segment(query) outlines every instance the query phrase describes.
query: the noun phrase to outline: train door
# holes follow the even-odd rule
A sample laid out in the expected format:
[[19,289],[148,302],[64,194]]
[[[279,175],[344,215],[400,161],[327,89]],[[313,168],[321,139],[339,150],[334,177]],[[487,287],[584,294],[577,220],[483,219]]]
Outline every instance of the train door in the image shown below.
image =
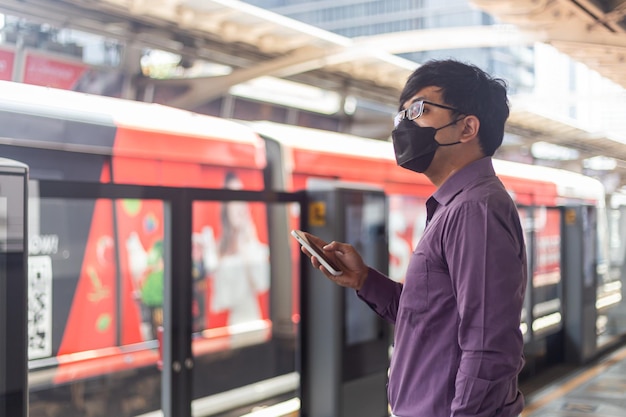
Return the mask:
[[[339,417],[356,415],[377,417],[387,414],[387,402],[385,392],[391,327],[359,300],[353,290],[340,287],[320,275],[308,265],[303,272],[303,280],[301,290],[302,315],[301,366],[301,415],[310,417],[335,416]],[[327,241],[338,240],[352,244],[361,254],[367,264],[387,274],[388,256],[387,231],[387,204],[384,192],[378,189],[311,181],[307,194],[309,200],[307,221],[302,225],[305,229]]]
[[571,363],[582,363],[595,356],[597,344],[597,331],[596,327],[597,315],[596,307],[597,293],[597,213],[595,207],[589,206],[565,207],[562,225],[564,275],[566,279],[565,284],[565,296],[567,300],[565,312],[565,322],[564,337],[567,342],[565,346],[565,359]]
[[528,372],[533,373],[536,365],[540,366],[544,362],[562,361],[562,335],[564,302],[563,287],[561,218],[562,214],[560,208],[541,205],[535,205],[529,206],[519,205],[520,220],[525,233],[528,267],[528,282],[520,326],[524,339],[524,345]]

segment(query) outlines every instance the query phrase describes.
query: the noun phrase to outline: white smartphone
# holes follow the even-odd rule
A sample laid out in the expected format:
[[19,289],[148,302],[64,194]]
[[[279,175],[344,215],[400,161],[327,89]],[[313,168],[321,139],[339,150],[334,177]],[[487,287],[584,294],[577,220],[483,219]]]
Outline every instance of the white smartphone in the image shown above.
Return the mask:
[[319,260],[319,261],[332,275],[337,276],[342,274],[341,269],[331,260],[324,254],[324,250],[307,239],[306,235],[302,231],[298,230],[292,230],[291,235],[303,246],[313,255]]

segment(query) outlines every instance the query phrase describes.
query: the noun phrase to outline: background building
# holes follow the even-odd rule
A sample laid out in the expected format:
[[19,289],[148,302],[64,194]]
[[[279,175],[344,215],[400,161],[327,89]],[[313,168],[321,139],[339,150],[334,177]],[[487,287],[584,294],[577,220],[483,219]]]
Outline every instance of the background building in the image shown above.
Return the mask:
[[[471,6],[468,0],[386,0],[366,1],[262,0],[244,0],[248,3],[350,38],[425,29],[466,27],[471,26],[492,25],[496,22],[491,16]],[[511,93],[527,93],[532,90],[534,83],[534,60],[532,47],[515,45],[510,47],[432,50],[434,51],[419,51],[421,45],[416,45],[416,52],[401,55],[420,64],[432,58],[453,58],[475,64],[489,72],[505,79],[510,83]]]
[[[431,59],[453,58],[479,66],[494,75],[508,81],[512,104],[588,132],[601,132],[626,142],[626,120],[623,116],[626,112],[626,91],[618,85],[545,43],[511,45],[507,47],[489,47],[429,50],[429,45],[415,45],[416,51],[400,55],[419,64]],[[467,0],[378,0],[374,1],[354,0],[337,1],[287,0],[244,0],[248,3],[349,38],[374,36],[387,33],[446,28],[495,25],[499,23],[492,16],[476,8]],[[601,178],[609,190],[614,188],[615,182],[610,171],[615,168],[615,161],[602,155],[581,162],[577,151],[556,146],[526,146],[519,144],[532,138],[523,138],[507,133],[503,147],[498,152],[499,157],[523,162],[564,167]]]

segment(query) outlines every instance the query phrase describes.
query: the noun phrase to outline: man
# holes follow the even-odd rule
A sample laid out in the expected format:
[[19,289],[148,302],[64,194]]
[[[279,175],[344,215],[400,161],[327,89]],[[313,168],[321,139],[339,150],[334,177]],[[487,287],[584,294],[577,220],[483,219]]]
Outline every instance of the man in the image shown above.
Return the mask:
[[[406,169],[425,174],[437,188],[427,202],[427,226],[408,266],[404,284],[397,283],[365,265],[361,257],[350,244],[333,242],[323,247],[326,253],[342,267],[343,275],[333,276],[312,256],[311,263],[339,285],[351,288],[382,317],[395,324],[395,337],[387,395],[395,417],[510,417],[519,415],[523,408],[523,395],[518,391],[517,376],[523,366],[523,339],[519,327],[527,277],[524,238],[516,207],[494,171],[491,158],[502,142],[505,122],[509,114],[505,82],[488,75],[477,67],[451,60],[431,61],[420,67],[409,77],[400,98],[400,108],[392,135],[397,162]],[[322,247],[325,243],[314,236],[308,235]]]

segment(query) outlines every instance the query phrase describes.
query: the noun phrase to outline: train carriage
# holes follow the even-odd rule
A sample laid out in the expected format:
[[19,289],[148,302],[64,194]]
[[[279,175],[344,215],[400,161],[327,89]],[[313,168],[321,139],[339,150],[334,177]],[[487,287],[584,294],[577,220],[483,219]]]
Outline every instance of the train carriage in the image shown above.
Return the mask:
[[[425,177],[397,167],[391,143],[330,132],[264,122],[235,122],[161,106],[0,81],[0,155],[30,165],[29,242],[29,386],[31,394],[31,416],[82,416],[89,407],[101,416],[133,416],[160,408],[160,383],[158,334],[162,319],[164,242],[164,201],[156,199],[80,199],[40,198],[39,181],[104,183],[164,187],[299,192],[315,181],[338,181],[380,187],[388,199],[389,272],[392,278],[401,282],[410,255],[422,233],[425,221],[425,201],[435,189]],[[275,398],[294,395],[298,383],[294,358],[297,350],[299,250],[288,231],[300,225],[300,210],[296,203],[274,206],[268,202],[222,201],[214,200],[193,203],[191,247],[193,299],[194,398],[204,404],[204,415],[217,415],[228,410],[225,402],[242,405],[265,400],[259,392]],[[607,238],[602,184],[591,178],[559,170],[494,160],[496,171],[518,205],[527,240],[530,277],[526,305],[521,324],[529,352],[544,349],[548,338],[562,333],[565,300],[562,233],[567,207],[585,207],[593,216],[593,263],[599,301],[598,316],[622,299],[619,277],[609,277],[606,256]]]
[[[564,303],[562,245],[563,210],[567,207],[587,207],[593,212],[594,220],[591,240],[594,246],[585,252],[594,267],[587,278],[597,283],[598,315],[597,332],[602,335],[607,309],[622,300],[620,280],[609,276],[608,245],[604,187],[598,180],[568,171],[539,166],[534,166],[496,159],[493,164],[497,174],[517,204],[526,235],[529,266],[529,285],[521,326],[528,349],[528,357],[538,352],[545,354],[547,338],[562,331]],[[281,159],[273,165],[282,173],[275,177],[287,179],[291,182],[276,182],[271,186],[288,189],[306,189],[312,178],[370,184],[382,187],[387,195],[389,211],[389,273],[393,279],[401,281],[412,251],[423,232],[426,217],[425,202],[435,189],[426,177],[397,167],[391,143],[336,133],[261,121],[248,123],[267,140],[268,160]],[[295,227],[298,220],[292,219],[291,227]]]
[[[87,394],[111,386],[120,398],[130,397],[126,404],[115,409],[116,401],[103,408],[103,415],[134,415],[160,406],[157,331],[162,322],[163,280],[164,201],[145,199],[68,199],[38,198],[39,180],[79,181],[171,187],[227,188],[256,191],[264,189],[263,173],[266,163],[263,140],[250,129],[234,122],[157,105],[107,98],[4,81],[0,87],[0,151],[4,157],[22,161],[30,166],[29,243],[29,382],[32,416],[46,415],[60,402],[58,415],[83,415]],[[264,203],[202,201],[193,204],[193,288],[194,356],[207,367],[198,372],[198,396],[213,394],[278,375],[266,359],[267,366],[248,369],[266,350],[270,338],[268,230]],[[260,255],[241,264],[255,270],[256,291],[250,294],[244,283],[229,282],[239,261],[228,246],[234,236],[229,216],[254,233],[246,244]],[[229,365],[236,377],[226,375],[219,383],[206,383],[205,376]],[[223,359],[223,352],[233,351],[235,345],[237,353]]]

